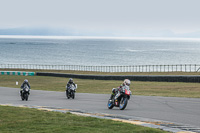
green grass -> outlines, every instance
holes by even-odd
[[[200,84],[198,83],[192,83],[170,82],[146,82],[132,81],[131,88],[133,95],[137,95],[156,96],[177,97],[183,97],[200,98]],[[0,75],[0,86],[6,87],[10,87],[19,88],[24,79],[27,78],[32,88],[32,89],[39,90],[60,91],[65,91],[65,87],[69,79],[69,78],[56,77],[38,76],[18,76],[4,75]],[[80,93],[93,93],[106,94],[110,94],[112,89],[118,86],[122,83],[122,81],[112,80],[100,80],[78,79],[74,79],[75,83],[79,85],[78,86],[77,92]],[[15,84],[17,80],[19,83],[18,87]]]
[[[24,108],[14,107],[4,106],[0,106],[0,132],[3,133],[18,133],[20,132],[31,133],[72,133],[70,132],[77,133],[128,133],[132,132],[133,133],[164,133],[164,131],[157,129],[150,128],[139,126],[134,125],[126,123],[118,122],[110,120],[105,119],[101,119],[89,117],[77,116],[70,113],[64,113],[54,112],[42,111],[35,109]]]

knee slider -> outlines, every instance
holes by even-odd
[[[113,94],[115,94],[115,88],[113,88],[112,91]]]

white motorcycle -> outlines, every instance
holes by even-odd
[[[28,86],[25,86],[22,91],[21,95],[21,99],[24,100],[26,100],[27,102],[30,92],[30,90]]]
[[[73,83],[72,86],[71,84],[68,88],[66,85],[66,96],[69,100],[71,96],[72,99],[76,98],[75,97],[75,93],[77,88],[77,84],[76,83],[74,87]]]

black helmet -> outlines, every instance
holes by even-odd
[[[69,83],[73,83],[73,79],[71,77],[69,80]]]

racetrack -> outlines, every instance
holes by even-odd
[[[129,101],[126,109],[122,111],[115,107],[111,111],[107,107],[107,102],[110,96],[109,94],[96,94],[80,93],[76,93],[75,99],[67,99],[64,92],[45,91],[37,90],[31,90],[31,94],[28,101],[22,101],[19,95],[19,89],[14,88],[0,87],[0,104],[12,104],[16,105],[39,106],[46,106],[54,108],[60,108],[67,109],[80,110],[83,112],[96,113],[100,113],[113,114],[119,116],[123,116],[132,119],[136,120],[149,121],[164,121],[183,124],[184,125],[189,125],[194,126],[200,128],[200,99],[196,98],[183,98],[169,97],[147,96],[137,96],[133,95]]]

